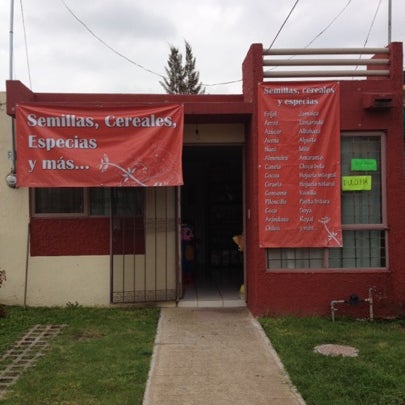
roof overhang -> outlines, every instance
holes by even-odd
[[[244,101],[243,95],[180,95],[158,94],[128,94],[94,93],[36,93],[32,91],[19,81],[6,81],[7,99],[7,113],[11,116],[15,116],[16,108],[17,104],[30,103],[60,105],[89,106],[103,108],[122,106],[124,107],[141,105],[166,104],[184,104],[185,123],[216,123],[245,122],[251,119],[253,108],[253,104]]]

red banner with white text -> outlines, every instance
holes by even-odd
[[[168,105],[100,109],[96,108],[26,104],[17,106],[16,115],[17,175],[17,186],[40,187],[144,186],[171,186],[183,184],[182,169],[182,158],[184,109],[182,105]]]
[[[340,103],[338,82],[274,82],[259,84],[258,116],[259,196],[259,238],[261,247],[342,247],[340,188]]]

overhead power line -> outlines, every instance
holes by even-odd
[[[304,48],[306,48],[308,47],[334,24],[334,23],[343,13],[349,5],[350,4],[352,0],[349,0],[346,4],[336,16],[314,37]]]
[[[304,48],[308,48],[311,44],[323,34],[330,28],[343,13],[349,5],[350,4],[352,0],[348,0],[348,1],[345,5],[338,13],[322,30],[309,42],[304,46]],[[278,67],[276,66],[268,70],[274,70]],[[293,59],[294,57],[295,56],[291,56],[287,59]]]
[[[92,30],[89,27],[84,21],[80,19],[66,3],[65,0],[60,0],[69,13],[96,39],[103,45],[120,57],[124,59],[130,63],[145,71],[164,79],[164,76],[158,73],[151,70],[140,64],[118,51],[110,45],[100,37]]]
[[[141,69],[161,78],[165,78],[163,75],[145,67],[118,51],[95,33],[83,20],[79,18],[75,12],[68,6],[65,0],[61,0],[62,3],[67,10],[73,17],[78,22],[97,40],[115,54]],[[303,47],[305,48],[309,47],[312,43],[328,30],[343,13],[350,4],[352,0],[348,0],[346,4],[332,20],[308,43]],[[300,0],[296,0],[279,29],[268,49],[271,49]],[[377,8],[370,26],[367,37],[364,44],[365,47],[369,39],[370,34],[375,22],[382,0],[379,0]],[[235,80],[211,84],[203,83],[204,86],[209,87],[238,83],[242,81],[240,78],[239,80]],[[27,43],[26,44],[27,65],[29,70]],[[22,0],[20,0],[21,8],[22,10]],[[24,26],[24,35],[26,36]]]
[[[367,35],[366,39],[364,42],[363,47],[365,48],[367,44],[373,27],[379,10],[381,3],[382,0],[379,0],[377,7],[370,25]],[[356,70],[358,70],[359,66],[357,65],[355,69]],[[362,55],[360,55],[359,58],[360,60],[362,57]]]
[[[61,0],[62,3],[67,10],[73,17],[77,21],[96,39],[106,47],[113,52],[122,58],[141,69],[145,71],[155,75],[161,78],[164,78],[164,76],[147,68],[131,59],[125,55],[118,51],[110,45],[100,37],[81,19],[77,15],[67,4],[65,0]],[[235,81],[221,82],[223,83],[207,84],[203,83],[204,86],[216,86],[236,83],[242,80],[233,80]]]
[[[377,7],[375,12],[371,23],[369,29],[366,39],[363,46],[365,48],[367,44],[373,27],[378,13],[379,9],[381,5],[382,0],[379,0]]]
[[[345,5],[338,13],[320,32],[309,42],[303,48],[307,48],[317,39],[329,29],[343,13],[353,0],[348,0],[348,1]],[[230,84],[240,82],[243,80],[239,79],[241,80],[237,80],[220,83],[210,84],[203,84],[206,86],[213,86]],[[293,8],[292,8],[287,18],[292,14]],[[274,67],[268,70],[273,70],[277,68],[275,67]],[[279,31],[278,35],[281,31],[281,27]],[[289,59],[293,59],[292,55]],[[286,19],[283,24],[284,26],[286,21]],[[275,40],[274,39],[272,43],[273,45]],[[293,6],[294,7],[295,7],[297,3]]]
[[[271,48],[279,35],[281,32],[284,26],[288,20],[299,1],[300,0],[296,0],[293,6],[289,12],[287,16],[281,26],[271,44],[268,49],[272,49]],[[240,79],[238,80],[230,81],[226,82],[211,84],[205,84],[203,85],[207,87],[210,86],[214,86],[230,84],[237,83],[243,81]]]
[[[238,79],[240,80],[234,80],[225,82],[209,84],[203,83],[202,82],[203,86],[208,87],[212,87],[222,85],[232,84],[240,82],[242,82],[242,79]]]
[[[281,26],[272,42],[268,48],[269,49],[271,49],[275,42],[282,30],[292,13],[295,8],[297,5],[299,1],[300,0],[296,0],[293,6],[289,12],[287,16]]]
[[[24,37],[25,49],[26,59],[28,74],[29,86],[32,90],[31,72],[29,58],[28,45],[26,29],[24,14],[23,2],[24,1],[20,0],[20,5],[22,21]]]

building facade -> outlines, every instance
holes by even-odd
[[[290,70],[296,65],[331,64],[318,55],[314,62],[280,58],[257,44],[252,45],[243,64],[243,95],[204,95],[68,94],[34,93],[18,81],[9,81],[1,119],[1,166],[5,175],[13,164],[5,152],[13,149],[12,124],[21,132],[21,125],[16,114],[20,106],[60,108],[65,111],[116,111],[121,109],[181,105],[184,109],[182,156],[183,185],[132,187],[89,184],[85,187],[61,187],[60,180],[50,181],[52,185],[10,188],[4,183],[0,189],[2,227],[0,240],[1,266],[7,272],[7,279],[0,291],[1,303],[23,305],[64,305],[69,302],[87,305],[181,302],[188,281],[183,272],[189,268],[194,282],[215,282],[237,290],[244,284],[246,304],[254,314],[330,314],[331,302],[339,301],[339,313],[367,316],[371,297],[375,316],[399,315],[404,309],[405,297],[405,221],[403,214],[405,203],[402,67],[402,44],[392,43],[386,48],[369,51],[364,71]],[[322,209],[326,205],[332,208],[331,218],[336,218],[336,232],[328,229]],[[296,131],[283,116],[292,111],[301,117]],[[327,242],[315,240],[320,228],[329,230]],[[267,70],[269,66],[288,64],[286,72]],[[185,227],[192,233],[191,239],[181,236]],[[234,244],[235,235],[244,242],[242,247]],[[16,180],[24,169],[17,165]],[[338,65],[346,66],[350,62],[339,59]],[[333,113],[329,109],[329,98],[321,98],[331,96]],[[343,50],[328,51],[340,55]]]

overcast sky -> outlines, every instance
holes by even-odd
[[[159,83],[164,72],[171,44],[184,53],[184,40],[191,44],[202,82],[209,85],[233,81],[232,84],[207,86],[206,93],[241,93],[241,65],[251,43],[261,43],[268,48],[297,0],[83,0],[14,0],[14,60],[13,78],[20,80],[36,92],[164,93],[163,89]],[[388,0],[300,0],[273,44],[273,48],[283,48],[304,47],[320,34],[310,47],[363,47],[367,40],[367,47],[385,47],[388,42]],[[11,0],[0,0],[0,91],[5,90],[5,80],[9,78],[9,41]],[[404,42],[405,38],[405,0],[392,0],[392,41]],[[324,29],[341,13],[329,29]],[[379,4],[379,9],[373,25],[373,19]],[[67,6],[75,14],[76,18],[68,11]]]

